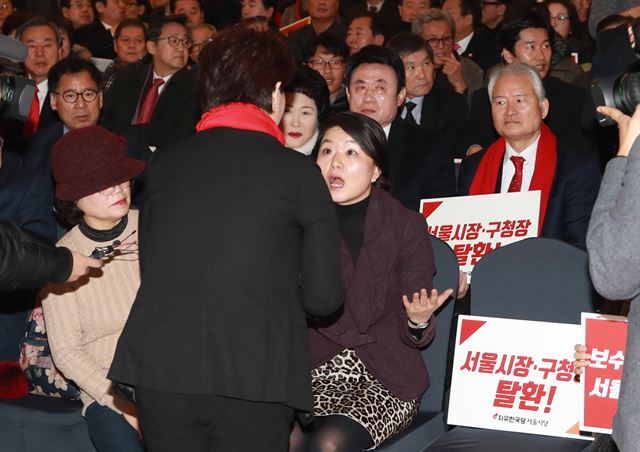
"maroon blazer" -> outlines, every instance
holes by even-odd
[[[374,188],[366,214],[363,245],[356,264],[345,243],[341,242],[341,255],[342,273],[346,289],[344,309],[336,320],[328,326],[310,328],[311,363],[314,368],[326,362],[346,348],[352,349],[378,381],[395,396],[407,402],[418,397],[429,387],[429,377],[419,349],[429,344],[435,333],[435,322],[432,318],[420,341],[410,335],[402,299],[403,294],[410,296],[422,288],[431,289],[435,266],[431,244],[427,231],[424,216],[405,208],[385,191]]]

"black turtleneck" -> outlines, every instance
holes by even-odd
[[[79,224],[79,228],[83,235],[96,242],[106,242],[115,240],[116,238],[120,236],[126,227],[128,222],[128,214],[122,218],[123,219],[112,228],[107,230],[98,230],[91,227],[82,218]]]
[[[346,205],[335,204],[340,233],[348,248],[353,258],[354,262],[356,262],[363,244],[365,224],[366,212],[369,204],[370,196],[354,204]]]

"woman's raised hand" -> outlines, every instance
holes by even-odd
[[[414,324],[421,324],[427,322],[431,316],[444,302],[453,293],[453,289],[447,289],[440,294],[436,289],[432,289],[430,295],[424,287],[420,292],[414,293],[411,302],[407,295],[403,295],[403,302],[407,315],[409,321]]]

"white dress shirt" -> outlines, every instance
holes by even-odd
[[[38,95],[39,107],[39,113],[41,113],[44,105],[45,99],[48,93],[48,79],[46,79],[36,85],[38,90],[37,97]]]
[[[512,179],[515,174],[515,165],[509,158],[513,156],[519,156],[524,158],[523,171],[523,177],[521,191],[529,191],[529,189],[534,171],[538,144],[540,137],[540,132],[533,143],[521,152],[516,152],[507,141],[506,150],[503,160],[501,186],[501,193],[507,193]]]
[[[474,31],[467,36],[456,43],[459,47],[457,48],[457,52],[460,56],[461,55],[465,52],[471,40],[474,35]]]
[[[368,0],[367,3],[367,10],[371,12],[371,8],[375,8],[376,10],[376,12],[380,12],[381,9],[384,3],[384,1],[381,2],[377,5],[372,5]]]

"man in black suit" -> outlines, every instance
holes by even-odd
[[[347,95],[350,111],[364,114],[376,120],[387,134],[390,148],[387,175],[391,182],[391,193],[406,207],[413,210],[418,210],[420,199],[453,195],[455,191],[455,179],[452,146],[428,134],[426,130],[406,122],[398,114],[398,108],[402,106],[406,95],[404,66],[400,58],[388,49],[377,46],[367,46],[350,58],[346,72]]]
[[[195,75],[186,68],[191,42],[190,30],[184,25],[185,19],[181,16],[167,16],[158,19],[152,23],[147,31],[147,50],[152,58],[151,63],[124,68],[116,74],[112,85],[104,99],[104,105],[100,123],[117,134],[127,137],[133,144],[148,147],[152,152],[156,148],[185,137],[195,132],[195,125],[201,115],[196,92],[197,85]]]
[[[367,13],[371,13],[377,17],[387,37],[391,36],[394,30],[398,29],[398,24],[400,20],[398,5],[397,0],[358,0],[350,5],[343,14],[349,23],[355,18]]]
[[[582,129],[580,118],[584,99],[587,94],[585,90],[575,85],[564,82],[548,74],[551,60],[553,31],[545,20],[535,12],[528,12],[514,18],[503,26],[502,35],[502,57],[506,63],[520,62],[525,63],[537,70],[542,79],[550,107],[545,121],[560,142],[591,156],[594,148],[592,140]],[[466,141],[469,154],[493,143],[498,137],[491,120],[489,95],[486,90],[480,90],[473,95],[471,102],[470,126]]]
[[[344,40],[346,36],[346,29],[339,21],[338,16],[339,0],[309,0],[308,9],[311,20],[310,24],[292,32],[288,35],[287,40],[292,50],[297,61],[303,62],[305,57],[310,54],[310,47],[315,38],[322,33],[330,33]]]
[[[404,32],[397,35],[388,42],[387,47],[401,58],[404,64],[406,80],[406,92],[405,103],[401,108],[400,115],[407,122],[421,126],[431,135],[444,137],[455,144],[466,130],[468,119],[468,106],[466,96],[443,89],[439,86],[434,86],[434,75],[433,52],[429,45],[419,36],[408,32]],[[456,144],[456,154],[461,145]]]
[[[95,0],[94,5],[98,14],[96,20],[92,23],[77,29],[75,38],[77,43],[82,45],[89,49],[93,56],[99,58],[113,59],[116,55],[114,49],[113,36],[117,27],[124,17],[127,5],[124,0]]]
[[[479,65],[484,71],[488,70],[500,61],[500,49],[495,41],[486,38],[485,31],[481,21],[482,12],[480,3],[475,0],[447,0],[442,4],[442,9],[452,17],[455,23],[455,34],[456,50],[459,55],[467,57],[471,59]]]
[[[90,62],[77,58],[67,58],[54,65],[49,72],[48,85],[51,93],[50,104],[51,109],[57,112],[60,120],[53,123],[37,132],[32,138],[25,157],[25,165],[37,172],[51,178],[50,151],[54,143],[68,131],[78,128],[96,125],[102,106],[102,93],[100,89],[102,78],[100,71]]]
[[[549,101],[545,97],[543,84],[537,71],[524,63],[514,63],[500,68],[492,73],[488,89],[491,95],[491,111],[495,128],[502,137],[487,149],[463,160],[459,176],[459,193],[472,195],[537,190],[541,191],[540,220],[540,236],[561,240],[584,249],[588,224],[599,187],[600,175],[596,162],[559,144],[552,132],[542,121],[549,111]]]

